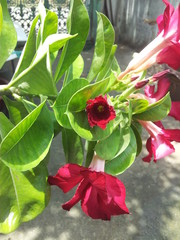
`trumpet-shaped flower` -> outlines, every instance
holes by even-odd
[[[77,203],[81,200],[81,206],[84,213],[94,219],[110,220],[111,216],[113,215],[128,214],[129,212],[126,206],[125,201],[125,188],[122,182],[115,177],[108,174],[104,173],[104,167],[105,161],[99,158],[95,155],[89,168],[88,168],[74,164],[67,164],[59,169],[58,172],[55,176],[49,176],[48,180],[51,185],[56,185],[64,191],[65,193],[71,190],[75,185],[79,184],[77,189],[72,199],[62,205],[63,209],[68,210],[68,211]]]
[[[143,160],[143,161],[148,162],[150,162],[153,156],[155,162],[160,159],[165,157],[169,155],[175,151],[174,147],[171,143],[171,141],[173,141],[180,142],[180,130],[178,129],[164,129],[162,124],[159,122],[155,123],[148,121],[146,121],[138,120],[141,125],[145,128],[150,135],[146,143],[146,147],[149,153],[148,156],[144,157]]]
[[[133,71],[138,72],[146,69],[156,63],[166,63],[172,67],[176,69],[179,67],[179,48],[180,42],[179,44],[180,36],[180,3],[176,9],[166,0],[162,0],[166,5],[166,7],[163,15],[161,15],[157,18],[157,22],[159,30],[158,36],[151,42],[138,54],[132,59],[124,72],[120,73],[117,79],[122,79],[126,74]],[[171,52],[172,48],[174,51]]]
[[[94,99],[88,99],[86,109],[88,117],[88,121],[91,127],[98,126],[103,129],[105,129],[107,124],[116,117],[116,114],[112,106],[110,106],[107,100],[107,97],[105,97],[99,96]]]

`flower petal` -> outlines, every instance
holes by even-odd
[[[112,176],[102,172],[96,173],[96,180],[92,182],[93,177],[94,179],[94,172],[93,172],[89,174],[89,178],[92,183],[91,187],[88,188],[82,201],[82,208],[85,213],[89,216],[95,219],[111,220],[110,219],[112,215],[115,215],[125,214],[129,213],[125,203],[125,188],[122,182],[116,178]]]
[[[141,159],[144,161],[145,162],[151,162],[151,160],[153,156],[152,148],[151,143],[151,138],[148,138],[146,144],[147,151],[150,153],[145,157]]]
[[[82,174],[81,176],[81,171],[82,171],[87,168],[85,168],[76,164],[66,164],[58,170],[57,174],[54,176],[50,176],[48,177],[48,181],[50,185],[56,185],[64,191],[62,192],[66,192],[65,193],[69,191],[80,182],[83,178]]]
[[[154,154],[154,161],[158,160],[159,159],[163,158],[173,153],[175,150],[173,146],[170,142],[171,141],[168,141],[164,135],[160,134],[158,134],[155,139],[154,136],[151,141],[153,156]]]
[[[171,109],[169,114],[168,115],[175,118],[175,119],[180,121],[180,102],[173,102],[172,100],[171,105]]]

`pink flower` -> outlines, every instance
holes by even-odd
[[[128,214],[129,212],[126,206],[125,201],[125,188],[122,182],[115,177],[107,174],[103,172],[104,168],[105,161],[100,159],[95,155],[89,169],[75,164],[67,164],[59,169],[57,174],[54,176],[49,176],[48,180],[51,185],[56,185],[64,191],[65,193],[71,190],[75,185],[79,184],[77,189],[72,199],[62,205],[63,209],[68,210],[68,211],[77,203],[81,200],[81,206],[84,213],[94,219],[110,220],[111,216],[113,215]]]
[[[167,156],[174,152],[175,150],[171,142],[172,141],[180,142],[180,130],[178,129],[164,129],[162,124],[161,123],[161,122],[154,123],[149,121],[146,121],[138,120],[141,125],[145,128],[150,135],[146,143],[146,147],[149,153],[148,156],[144,157],[143,160],[143,161],[148,162],[150,162],[152,157],[154,157],[154,161],[158,160]]]
[[[116,117],[116,114],[112,106],[109,105],[107,101],[107,97],[105,97],[99,96],[94,99],[91,99],[87,101],[87,104],[86,109],[88,117],[88,121],[91,127],[95,126],[99,126],[100,128],[105,129],[107,124]]]
[[[163,15],[161,15],[157,18],[157,22],[159,30],[158,36],[151,42],[138,54],[132,59],[125,71],[121,73],[118,77],[119,80],[123,78],[127,74],[130,72],[138,72],[146,69],[150,67],[156,63],[166,63],[173,67],[178,68],[179,64],[179,48],[180,42],[179,44],[180,36],[180,3],[175,11],[174,8],[167,0],[162,0],[166,4],[166,8]]]
[[[153,103],[159,100],[166,95],[168,91],[170,86],[170,82],[168,78],[164,77],[158,81],[157,89],[155,92],[155,87],[154,85],[152,86],[147,85],[145,88],[145,95],[147,100],[151,103]],[[171,104],[171,108],[170,111],[168,115],[180,121],[180,102],[173,102],[172,100]]]
[[[161,64],[165,63],[171,67],[172,68],[176,70],[178,70],[180,67],[180,43],[176,43],[178,44],[174,44],[165,48],[157,55],[156,59],[157,63]]]
[[[145,87],[145,92],[144,90],[146,97],[148,97],[149,102],[152,103],[153,103],[159,100],[165,96],[169,90],[170,84],[170,82],[168,78],[166,77],[161,78],[158,82],[157,86],[157,90],[155,92],[155,85],[152,86],[148,85]]]

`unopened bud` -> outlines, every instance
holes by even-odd
[[[136,82],[135,88],[138,89],[139,89],[145,86],[149,81],[149,79],[146,79],[141,81],[137,83]]]

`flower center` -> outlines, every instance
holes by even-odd
[[[103,105],[99,105],[97,109],[98,109],[99,112],[103,112],[104,110],[104,106]]]

